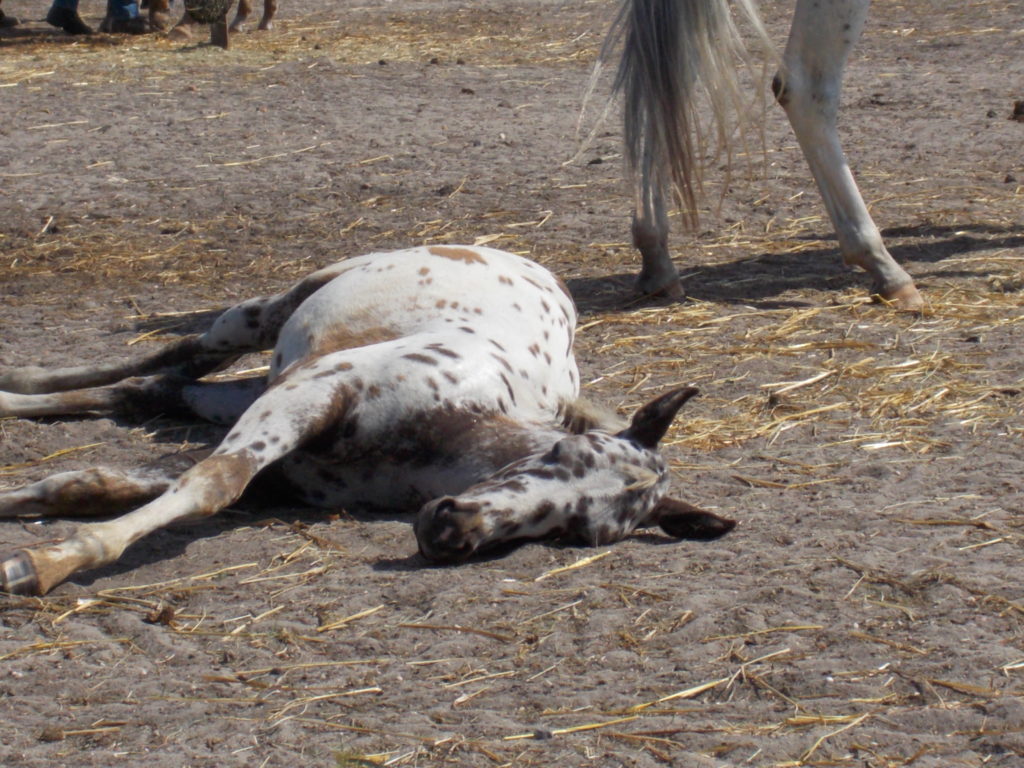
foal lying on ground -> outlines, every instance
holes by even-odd
[[[563,284],[543,267],[517,256],[488,248],[433,246],[352,258],[315,272],[281,295],[246,301],[225,311],[205,334],[181,339],[142,361],[51,370],[19,368],[0,371],[0,416],[36,417],[90,412],[155,413],[184,410],[232,428],[214,452],[176,479],[159,470],[92,469],[59,474],[23,488],[0,493],[0,516],[102,516],[144,505],[113,520],[83,525],[69,538],[20,550],[0,558],[3,591],[43,594],[78,571],[114,562],[132,542],[175,521],[214,514],[236,501],[257,473],[265,469],[303,501],[317,506],[420,509],[415,525],[420,552],[433,561],[459,561],[479,550],[515,539],[567,536],[596,546],[619,540],[638,527],[658,525],[672,537],[712,538],[730,530],[734,523],[667,497],[668,471],[656,448],[680,406],[697,391],[686,387],[668,392],[638,410],[627,428],[616,433],[598,429],[597,419],[578,402],[579,378],[572,348],[577,312]],[[266,377],[209,382],[199,378],[245,353],[274,349]]]

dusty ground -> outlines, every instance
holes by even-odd
[[[639,304],[628,294],[636,260],[626,243],[628,205],[614,119],[573,163],[580,98],[612,8],[606,0],[367,1],[356,7],[283,0],[276,32],[238,37],[229,52],[152,37],[69,39],[40,24],[46,3],[5,0],[3,9],[30,22],[0,38],[0,365],[64,363],[139,353],[199,324],[203,312],[282,285],[341,256],[420,242],[486,242],[531,255],[567,278],[583,313],[578,354],[590,394],[625,411],[672,382],[695,381],[704,391],[672,432],[668,451],[684,495],[742,521],[736,532],[713,544],[677,543],[649,534],[597,551],[538,544],[451,570],[425,567],[405,519],[244,506],[208,523],[162,532],[132,549],[121,565],[79,577],[44,598],[0,602],[0,762],[5,766],[587,765],[604,766],[1018,766],[1024,754],[1024,596],[1020,582],[1024,457],[1021,332],[1024,246],[1024,124],[1007,118],[1024,93],[1024,4],[922,0],[878,3],[847,83],[843,127],[850,156],[892,248],[928,295],[923,316],[900,315],[866,302],[866,279],[839,266],[829,227],[780,112],[768,110],[764,148],[696,238],[676,237],[691,299],[686,304]],[[130,465],[216,440],[216,430],[183,422],[27,421],[0,421],[0,487],[11,487],[56,471],[95,464]],[[64,522],[0,525],[4,546],[22,545],[71,530]],[[781,40],[789,8],[770,3],[764,12]],[[84,16],[98,23],[102,3],[84,0]],[[596,554],[576,570],[552,572]]]

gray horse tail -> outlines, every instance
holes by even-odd
[[[626,158],[631,172],[646,189],[662,189],[671,184],[686,222],[693,227],[697,218],[697,199],[701,184],[704,156],[709,149],[729,151],[731,114],[743,115],[746,109],[738,83],[737,60],[752,61],[726,0],[624,0],[602,53],[602,59],[621,44],[622,53],[614,87],[624,95],[624,133]],[[733,0],[739,16],[745,20],[767,52],[772,48],[752,0]],[[698,109],[705,100],[709,104],[713,120],[705,126],[699,118]]]

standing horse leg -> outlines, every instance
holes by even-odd
[[[642,260],[641,274],[638,278],[637,287],[644,295],[660,295],[682,299],[684,292],[679,280],[679,275],[668,249],[669,228],[663,184],[653,164],[649,148],[645,147],[641,155],[639,171],[636,182],[635,201],[632,224],[632,235],[634,246],[639,250]]]
[[[873,277],[873,292],[902,309],[918,309],[924,303],[909,274],[898,265],[886,248],[857,187],[840,144],[836,126],[843,72],[849,53],[862,32],[870,0],[798,0],[782,66],[773,83],[776,97],[786,113],[815,179],[836,232],[844,262],[861,267]]]

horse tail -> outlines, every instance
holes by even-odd
[[[737,61],[751,59],[726,0],[624,0],[604,48],[604,56],[621,42],[622,52],[614,88],[624,94],[624,133],[626,160],[633,175],[641,168],[641,183],[660,190],[671,184],[687,224],[696,225],[698,196],[709,133],[715,137],[715,149],[729,149],[730,113],[744,114],[745,108],[738,81]],[[752,0],[735,0],[734,4],[767,51],[772,48]],[[698,112],[701,93],[705,94],[713,119],[707,128],[701,125]]]

